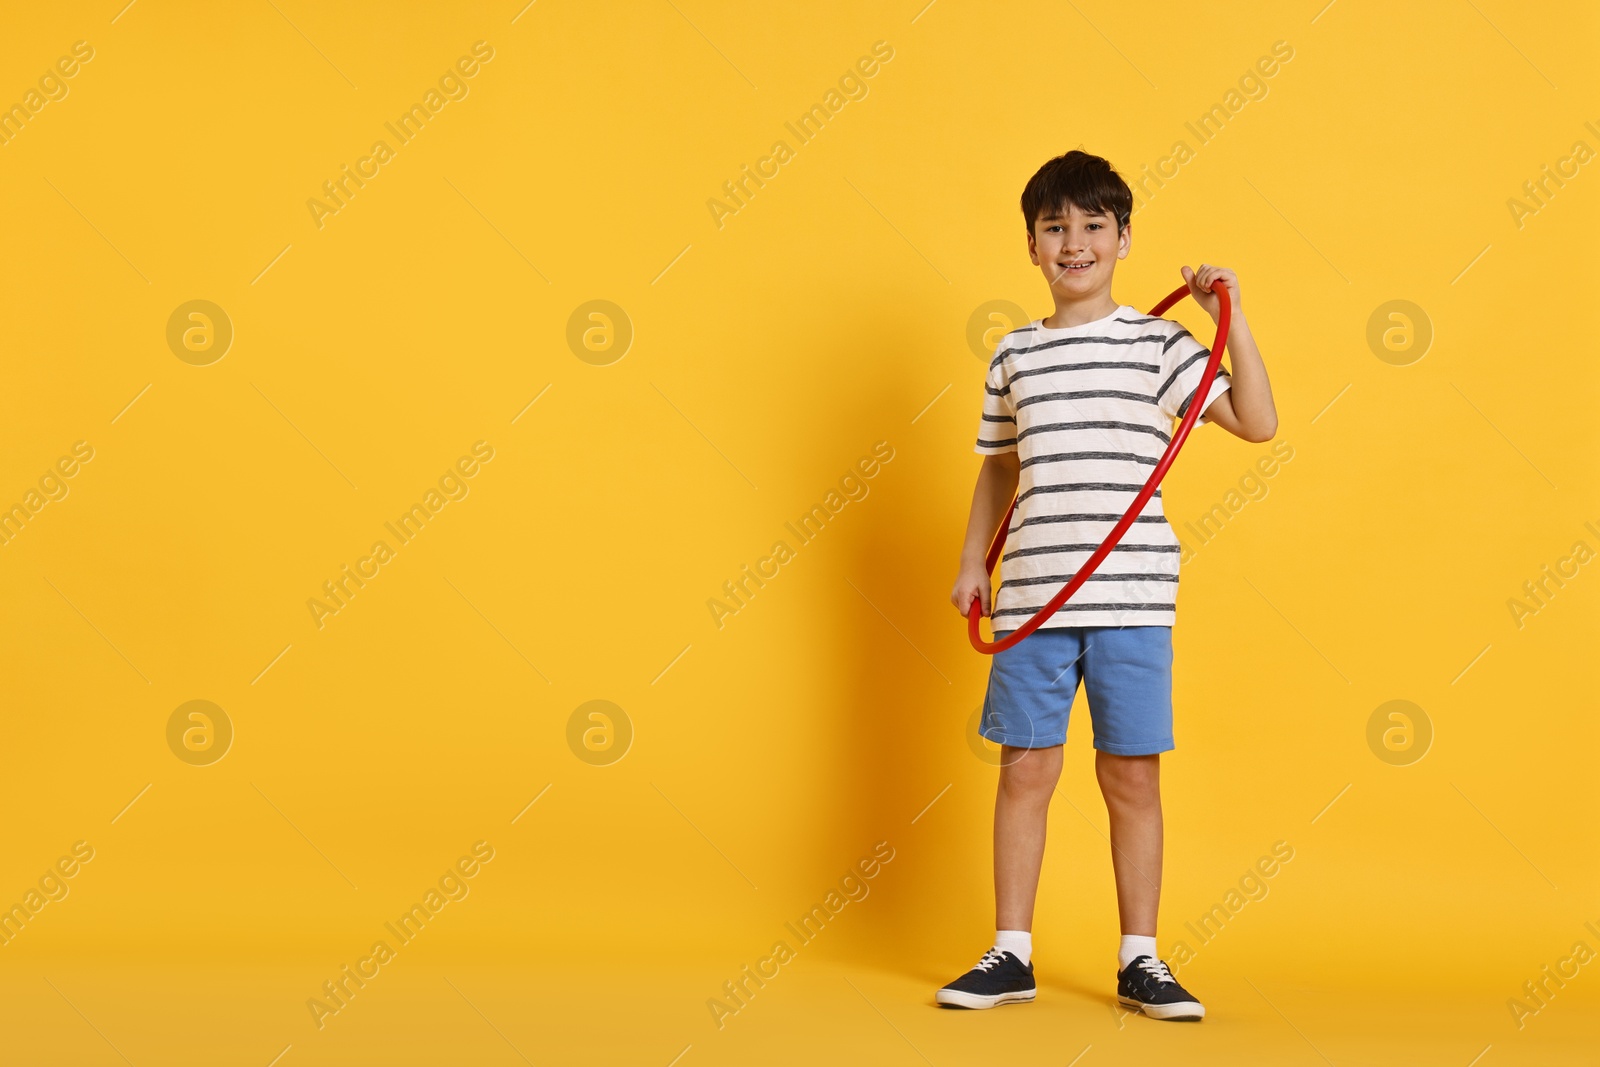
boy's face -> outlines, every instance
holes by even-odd
[[[1029,235],[1030,260],[1040,268],[1052,290],[1060,297],[1074,302],[1100,294],[1109,295],[1115,261],[1126,257],[1131,243],[1131,224],[1118,233],[1115,217],[1101,213],[1089,213],[1070,203],[1065,206],[1066,215],[1052,210],[1041,214]]]

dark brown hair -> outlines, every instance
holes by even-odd
[[[1078,150],[1073,150],[1045,162],[1028,182],[1021,197],[1021,206],[1028,232],[1032,234],[1038,217],[1074,203],[1081,211],[1109,214],[1116,219],[1118,234],[1130,223],[1133,198],[1130,188],[1105,158]]]

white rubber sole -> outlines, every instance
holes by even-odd
[[[935,1000],[939,1005],[972,1009],[985,1009],[1012,1002],[1032,1002],[1036,996],[1036,990],[1017,991],[992,995],[980,995],[955,990],[941,989],[936,992]]]
[[[1124,1005],[1139,1010],[1151,1018],[1165,1020],[1202,1020],[1206,1012],[1203,1005],[1193,1001],[1172,1003],[1163,1005],[1150,1005],[1119,995],[1117,1000]]]

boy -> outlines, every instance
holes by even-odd
[[[1114,264],[1129,254],[1132,191],[1104,158],[1073,150],[1044,164],[1028,183],[1021,198],[1030,257],[1050,286],[1055,313],[1006,334],[990,363],[976,451],[983,455],[952,602],[963,617],[976,596],[998,639],[1032,616],[1075,573],[1124,513],[1156,464],[1199,386],[1210,350],[1180,325],[1117,303],[1110,295]],[[1159,753],[1172,750],[1171,663],[1180,547],[1163,514],[1159,488],[1099,569],[1057,613],[1014,647],[994,655],[979,733],[1003,746],[994,827],[996,940],[974,968],[937,992],[936,1002],[949,1007],[983,1008],[1035,998],[1031,928],[1051,796],[1060,775],[1068,715],[1081,678],[1087,690],[1099,784],[1107,806],[1121,931],[1117,979],[1118,1001],[1157,1019],[1201,1019],[1205,1008],[1173,978],[1155,943],[1162,860]],[[1216,320],[1221,300],[1208,289],[1219,278],[1228,288],[1233,312],[1227,346],[1233,374],[1219,368],[1197,426],[1211,421],[1248,442],[1266,442],[1276,433],[1277,419],[1264,364],[1249,330],[1233,271],[1203,264],[1180,271],[1199,305]],[[991,609],[986,553],[1001,516],[1020,486],[1020,497],[1001,565],[1001,584]]]

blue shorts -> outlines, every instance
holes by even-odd
[[[994,654],[978,733],[990,741],[1022,748],[1040,748],[1063,744],[1080,677],[1085,684],[1093,730],[1093,748],[1117,755],[1150,755],[1174,749],[1171,674],[1173,655],[1170,626],[1148,626],[1039,628],[1011,648]],[[995,632],[996,641],[1013,631]]]

